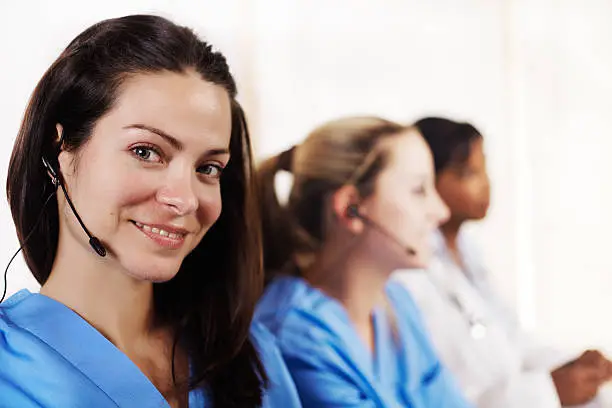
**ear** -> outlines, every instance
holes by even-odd
[[[62,146],[59,144],[63,142],[63,127],[61,124],[57,123],[56,126],[56,138],[55,142],[58,146],[58,149],[61,150]]]
[[[47,157],[43,156],[42,161],[48,175],[53,185],[57,187],[61,181],[61,171],[54,163],[53,157]],[[56,130],[57,134],[56,136],[55,145],[58,145],[61,139],[63,129],[61,124],[56,124]],[[58,158],[57,158],[59,163],[59,156]]]
[[[73,159],[73,153],[65,151],[63,148],[63,126],[59,122],[56,126],[56,136],[55,143],[58,149],[58,155],[57,159],[58,163],[58,171],[60,175],[67,174],[65,169],[69,169]]]
[[[364,228],[364,222],[360,218],[349,216],[348,211],[349,207],[353,205],[359,205],[360,201],[360,197],[359,193],[355,187],[351,185],[346,185],[335,191],[331,197],[331,208],[335,218],[342,225],[354,234],[360,234]]]

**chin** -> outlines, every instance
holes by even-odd
[[[487,217],[487,211],[475,214],[474,213],[472,217],[470,217],[471,222],[472,221],[480,221]]]
[[[147,261],[131,265],[124,265],[124,269],[126,270],[128,275],[137,280],[142,281],[148,281],[154,283],[161,283],[166,282],[174,278],[178,272],[181,263],[174,260],[166,260],[155,262],[151,258]]]
[[[428,246],[423,246],[419,248],[415,248],[417,254],[410,256],[406,266],[404,267],[407,269],[428,269],[431,259],[431,251]]]
[[[484,219],[487,215],[489,210],[489,206],[487,205],[483,205],[475,211],[474,212],[470,218],[474,221],[479,221]]]

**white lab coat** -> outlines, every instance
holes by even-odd
[[[459,237],[459,248],[466,271],[462,270],[451,258],[441,233],[437,233],[434,239],[434,255],[428,271],[398,271],[394,276],[409,289],[422,312],[432,339],[441,359],[458,381],[468,399],[478,408],[557,408],[561,406],[550,372],[573,357],[537,343],[521,330],[512,312],[503,307],[489,285],[487,270],[483,267],[482,258],[473,243],[462,233]],[[583,407],[596,408],[605,407],[597,399]]]

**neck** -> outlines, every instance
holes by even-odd
[[[459,232],[462,226],[464,221],[450,218],[452,219],[441,226],[440,229],[443,235],[447,246],[451,251],[455,252],[457,249],[457,240]]]
[[[383,270],[372,258],[366,256],[367,252],[356,247],[341,251],[342,244],[330,244],[324,246],[313,266],[305,271],[304,277],[314,286],[341,302],[353,322],[358,325],[370,325],[373,310],[384,302],[384,290],[392,270]]]
[[[55,261],[49,278],[41,289],[41,293],[62,303],[73,310],[99,331],[120,349],[125,352],[131,350],[151,333],[154,324],[153,285],[149,282],[136,281],[123,272],[112,259],[102,258],[83,249],[66,251],[60,240]]]

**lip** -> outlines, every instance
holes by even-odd
[[[168,225],[142,223],[137,221],[131,220],[132,224],[141,232],[159,246],[170,249],[178,249],[184,244],[186,235],[190,232],[185,229]],[[158,232],[153,232],[154,229],[161,231],[161,230],[165,231],[168,235],[162,235]]]

